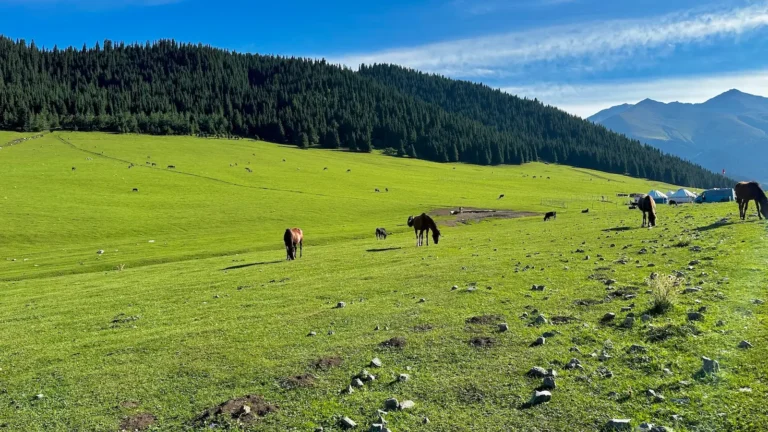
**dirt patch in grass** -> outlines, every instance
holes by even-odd
[[[246,396],[229,400],[215,407],[209,409],[199,416],[197,420],[199,422],[205,424],[212,420],[219,418],[224,420],[233,419],[239,420],[241,423],[248,424],[255,422],[258,418],[263,417],[278,410],[278,407],[268,402],[261,395],[246,395]]]
[[[484,315],[480,316],[475,316],[467,319],[465,323],[470,324],[488,325],[497,324],[503,322],[504,317],[499,315]]]
[[[305,373],[300,375],[288,377],[283,380],[283,387],[291,389],[294,388],[305,388],[313,386],[315,381],[315,377],[309,373]]]
[[[136,401],[127,400],[119,403],[119,407],[121,408],[130,409],[134,409],[138,407],[140,402]]]
[[[139,431],[146,430],[156,422],[156,418],[153,414],[149,413],[141,413],[139,414],[132,415],[123,419],[120,424],[120,431]]]
[[[429,214],[434,217],[448,217],[440,222],[447,226],[455,226],[458,224],[467,224],[473,222],[477,222],[489,218],[495,218],[508,219],[525,217],[540,216],[540,213],[520,211],[493,209],[484,209],[468,207],[464,207],[460,214],[458,206],[453,208],[437,209],[430,212]]]
[[[397,336],[390,339],[380,343],[379,346],[383,348],[394,348],[401,349],[405,347],[407,343],[406,339],[401,336]]]
[[[317,369],[325,371],[332,369],[341,365],[343,361],[340,357],[336,356],[330,356],[324,357],[319,358],[312,362],[312,366]]]
[[[417,332],[424,332],[429,331],[433,329],[433,327],[431,324],[425,323],[427,324],[421,324],[414,327],[413,330]]]
[[[495,340],[490,337],[481,336],[471,338],[469,342],[471,346],[478,348],[489,348],[495,345]]]
[[[653,342],[660,342],[672,338],[685,338],[693,335],[697,335],[701,332],[695,326],[690,324],[678,325],[674,325],[670,324],[663,327],[653,327],[649,329],[646,335],[648,341]]]
[[[573,322],[578,321],[578,319],[574,317],[568,316],[552,316],[550,320],[552,324],[558,325],[563,324],[567,324]]]
[[[578,299],[573,301],[574,305],[579,306],[585,306],[587,307],[595,305],[604,303],[604,301],[603,300],[591,299]]]

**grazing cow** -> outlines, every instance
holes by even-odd
[[[768,198],[757,182],[739,182],[734,188],[736,196],[736,200],[739,205],[740,216],[741,220],[745,220],[748,209],[749,200],[754,200],[758,211],[758,218],[762,219],[761,213],[768,220]]]
[[[504,194],[500,194],[498,198],[498,200],[499,200],[505,197],[505,196]]]
[[[385,228],[376,228],[375,233],[377,239],[380,240],[384,240],[387,238],[388,234]]]
[[[581,213],[589,213],[589,208],[582,210]]]
[[[286,159],[282,159],[282,162],[286,162]]]
[[[250,168],[246,167],[245,169],[247,172],[252,173],[252,170]]]
[[[381,191],[377,188],[375,188],[375,192],[378,193]]]
[[[287,260],[295,260],[296,254],[297,244],[299,247],[300,253],[300,257],[304,256],[303,255],[303,231],[298,228],[294,228],[290,229],[286,229],[284,235],[284,242],[286,249],[287,256]]]
[[[76,167],[72,167],[71,170],[74,171],[76,170]]]
[[[656,213],[656,204],[654,199],[649,195],[641,195],[637,203],[637,208],[643,212],[643,220],[642,227],[655,227],[657,218]]]
[[[548,221],[551,217],[551,219],[556,219],[556,212],[552,211],[554,212],[548,212],[545,214],[544,221]]]
[[[169,165],[168,164],[167,169],[174,169],[177,168],[173,165]]]
[[[385,188],[385,192],[389,192],[388,188]]]
[[[156,163],[152,162],[154,163],[151,163],[151,166],[156,166]]]
[[[407,223],[409,227],[413,227],[417,238],[417,246],[422,246],[425,231],[428,233],[431,229],[434,243],[438,245],[439,238],[441,234],[432,218],[424,213],[416,217],[412,216],[409,216]],[[428,237],[427,235],[427,247],[428,245]]]
[[[150,165],[152,164],[148,161],[146,161],[145,163],[146,165]]]
[[[139,189],[138,188],[134,188],[133,187],[132,192],[139,192]]]

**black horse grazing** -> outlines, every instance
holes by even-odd
[[[734,188],[736,199],[739,205],[740,217],[743,221],[746,217],[748,209],[749,200],[754,200],[758,211],[758,218],[762,219],[761,214],[768,220],[768,198],[757,182],[739,182]]]
[[[648,227],[656,227],[656,204],[654,199],[649,195],[644,195],[639,198],[637,203],[637,207],[643,212],[643,222],[642,227],[646,227],[646,221]]]
[[[287,256],[287,260],[295,260],[296,256],[296,250],[298,244],[300,251],[300,257],[304,256],[303,255],[303,231],[298,228],[294,228],[290,229],[286,229],[284,236],[284,243],[286,248]]]
[[[387,238],[388,234],[385,228],[376,228],[375,233],[377,239],[380,240],[384,240]]]
[[[554,212],[548,212],[545,214],[544,221],[548,221],[551,217],[551,219],[556,219],[556,212],[552,211]]]
[[[585,209],[580,212],[585,214],[588,213],[589,213],[589,208]]]
[[[413,227],[417,238],[417,246],[422,246],[425,231],[431,230],[434,243],[438,245],[439,238],[441,234],[433,219],[424,213],[415,217],[411,215],[408,219],[407,223],[409,227]],[[429,244],[427,236],[427,247]]]

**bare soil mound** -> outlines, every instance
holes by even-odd
[[[149,413],[141,413],[133,415],[124,418],[120,424],[120,431],[128,431],[132,432],[145,430],[155,423],[156,418],[153,414]]]
[[[208,409],[196,419],[201,423],[206,424],[217,418],[230,419],[235,419],[245,424],[249,424],[255,422],[259,417],[263,417],[271,413],[276,412],[278,407],[268,402],[261,395],[246,395],[246,396],[229,400],[215,407]]]
[[[485,209],[466,207],[461,209],[457,207],[453,208],[437,209],[428,213],[434,217],[450,217],[440,222],[447,226],[454,226],[460,223],[465,224],[480,221],[487,218],[498,218],[507,219],[525,217],[540,216],[540,213],[522,211],[489,209]]]

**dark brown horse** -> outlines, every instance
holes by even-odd
[[[739,205],[740,217],[743,221],[746,217],[746,214],[748,210],[748,204],[750,200],[754,200],[758,211],[758,218],[762,219],[762,215],[768,220],[768,198],[757,182],[740,182],[735,185],[734,189],[737,201]]]
[[[284,243],[286,248],[287,256],[287,260],[295,260],[296,256],[296,250],[298,244],[300,251],[300,257],[304,256],[303,255],[303,231],[298,228],[294,228],[290,229],[286,229],[284,236]]]
[[[439,238],[441,234],[433,219],[424,213],[415,217],[411,215],[408,219],[408,226],[414,228],[417,240],[417,246],[422,246],[425,231],[429,232],[431,229],[434,243],[438,245]],[[427,236],[427,247],[429,244]]]
[[[656,227],[656,204],[654,199],[649,195],[643,195],[639,197],[637,204],[637,208],[643,212],[643,220],[642,227],[645,227],[647,222],[648,227]]]

